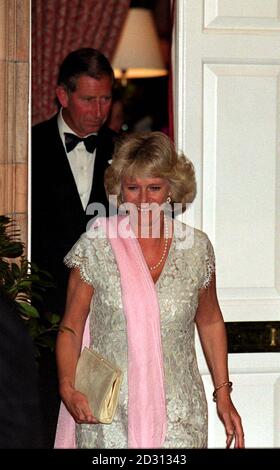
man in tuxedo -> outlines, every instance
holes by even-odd
[[[114,76],[112,68],[105,56],[95,49],[86,48],[71,52],[64,60],[60,67],[56,92],[61,108],[56,116],[35,126],[32,131],[32,260],[52,275],[56,288],[49,292],[46,301],[47,310],[61,315],[64,311],[66,290],[69,270],[63,265],[63,258],[86,229],[87,224],[94,215],[87,215],[87,206],[94,202],[103,204],[107,211],[108,205],[103,182],[104,172],[112,155],[116,133],[104,125],[110,111]]]
[[[58,113],[52,118],[33,127],[32,132],[32,222],[31,246],[32,259],[40,268],[48,271],[53,277],[55,288],[48,291],[43,305],[46,311],[62,315],[64,311],[68,278],[68,269],[63,263],[63,259],[82,233],[86,231],[87,224],[95,214],[87,214],[87,208],[92,203],[100,203],[108,211],[108,203],[103,183],[104,173],[112,156],[115,138],[117,134],[105,125],[111,105],[114,76],[112,68],[105,56],[96,49],[84,48],[71,52],[64,60],[60,67],[57,84],[56,95],[61,107]],[[58,397],[56,381],[49,378],[56,375],[55,362],[47,358],[41,369],[41,387],[49,390],[49,397],[44,401],[45,405],[46,419],[54,423],[58,412]],[[54,426],[50,423],[50,447],[53,439]],[[54,401],[51,405],[52,396]]]
[[[18,308],[16,303],[8,298],[4,292],[0,290],[0,449],[21,449],[28,448],[33,449],[42,447],[42,425],[38,383],[38,374],[37,367],[34,356],[33,344],[23,320],[19,316]]]

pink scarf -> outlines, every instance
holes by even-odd
[[[166,412],[162,347],[161,346],[160,314],[157,296],[155,287],[138,242],[131,230],[128,218],[114,216],[108,219],[100,219],[94,224],[93,229],[101,224],[105,230],[108,237],[119,269],[121,280],[123,306],[127,325],[128,353],[128,448],[161,448],[164,442],[166,430]],[[63,427],[68,427],[64,416],[67,411],[65,407],[59,415],[59,420],[64,420]],[[127,236],[120,236],[120,224]],[[62,447],[56,445],[61,440],[57,434],[55,447]],[[58,422],[58,430],[62,428]],[[64,445],[64,447],[76,447],[72,446]]]

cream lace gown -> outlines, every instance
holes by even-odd
[[[173,238],[169,253],[161,274],[155,285],[161,313],[161,327],[167,411],[167,429],[164,448],[201,448],[207,446],[207,405],[203,385],[198,369],[194,343],[194,319],[198,302],[198,291],[209,284],[214,267],[214,256],[212,246],[207,236],[202,232],[175,221]],[[76,425],[77,448],[127,448],[127,407],[128,399],[127,376],[127,348],[126,325],[122,305],[120,278],[118,268],[109,241],[100,233],[100,238],[89,238],[84,233],[65,258],[65,263],[70,267],[79,267],[83,279],[94,286],[94,293],[90,314],[90,323],[91,345],[108,359],[114,361],[124,372],[124,380],[121,388],[119,404],[113,423],[109,425]],[[147,276],[151,275],[147,268]],[[97,231],[103,231],[100,226]]]

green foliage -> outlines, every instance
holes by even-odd
[[[16,227],[14,222],[8,217],[1,215],[0,218],[0,287],[10,298],[18,303],[20,315],[22,319],[25,323],[33,340],[36,351],[36,356],[40,355],[40,348],[47,348],[54,349],[56,333],[60,320],[59,316],[55,314],[41,315],[38,306],[42,305],[44,293],[50,288],[54,287],[50,274],[45,271],[40,269],[35,263],[28,261],[24,254],[24,245],[20,240],[20,232]]]

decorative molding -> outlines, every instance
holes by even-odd
[[[175,112],[175,124],[174,128],[175,132],[175,141],[178,148],[183,152],[186,139],[186,126],[183,125],[187,114],[186,109],[187,105],[186,90],[185,84],[187,71],[187,61],[188,59],[186,51],[187,45],[187,2],[176,2],[175,41],[175,48],[174,53],[175,57],[174,64],[174,76],[175,106],[174,105]]]
[[[279,33],[280,29],[279,6],[279,0],[256,0],[253,2],[247,2],[246,6],[244,0],[236,0],[233,2],[226,2],[222,0],[204,0],[204,32],[216,32],[225,30],[228,32],[245,32],[243,31],[252,32],[258,31],[270,33],[274,32]]]
[[[20,220],[22,234],[26,234],[27,218],[27,204],[28,182],[27,170],[28,152],[28,111],[29,89],[29,16],[30,0],[1,0],[0,5],[0,109],[2,118],[0,124],[0,201],[0,212],[11,216],[16,220]],[[21,240],[26,244],[26,239]]]
[[[274,218],[275,225],[265,232],[267,226],[264,221],[264,229],[262,233],[249,227],[237,222],[241,212],[246,220],[246,210],[250,211],[252,196],[258,208],[256,215],[256,226],[262,214],[265,222],[268,207],[272,214],[280,211],[279,160],[277,146],[279,122],[274,122],[274,127],[266,125],[265,116],[279,115],[279,101],[274,96],[279,97],[280,65],[233,63],[204,63],[203,74],[204,95],[203,100],[203,169],[204,167],[202,213],[203,227],[214,244],[217,239],[217,223],[222,221],[226,228],[230,223],[233,231],[235,222],[240,229],[232,243],[239,251],[239,259],[245,259],[239,242],[242,238],[251,236],[252,244],[259,242],[266,251],[266,258],[256,258],[256,266],[263,268],[257,277],[249,264],[246,268],[247,278],[236,274],[236,262],[226,261],[227,268],[233,266],[236,285],[232,288],[221,273],[226,260],[220,254],[223,264],[219,265],[218,276],[225,283],[219,285],[219,295],[227,321],[237,318],[242,322],[244,313],[260,311],[260,316],[267,315],[271,319],[279,320],[280,294],[279,268],[280,264],[279,232],[280,228],[278,218]],[[244,184],[241,172],[239,178],[243,203],[239,211],[234,212],[236,220],[221,219],[221,214],[226,213],[224,203],[230,210],[235,203],[228,204],[230,191],[234,194],[235,187],[230,178],[227,187],[223,186],[224,191],[221,195],[221,161],[226,179],[234,170],[234,165],[243,165],[245,171],[251,161],[250,169],[261,175],[265,170],[266,180],[270,182],[262,193],[257,189],[261,187],[261,179],[259,175],[259,186],[255,183],[255,179],[248,180],[248,185]],[[244,89],[240,88],[240,94],[237,85],[243,78],[248,89],[248,97],[250,97],[250,89],[254,89],[253,81],[263,82],[263,89],[268,97],[263,108],[255,109],[253,95],[247,100],[248,116],[254,111],[259,124],[255,139],[261,144],[253,152],[254,138],[254,129],[250,128],[250,122],[242,121],[242,115],[237,119],[236,105],[238,98],[244,96]],[[236,139],[237,156],[235,161],[227,152],[229,145],[225,138],[223,142],[225,148],[217,147],[218,132],[221,132],[222,114],[224,119],[230,118],[223,111],[227,109],[227,100],[233,108],[230,115],[233,132],[229,138]],[[231,96],[236,96],[235,104],[228,100],[223,83],[224,78],[231,80]],[[246,154],[246,135],[251,143]],[[241,154],[246,155],[247,167],[241,158]],[[228,313],[233,312],[238,316],[227,317]],[[275,260],[275,264],[270,263],[269,256]],[[227,157],[226,161],[221,160],[224,153]],[[268,137],[264,140],[265,131]],[[276,246],[273,252],[273,242]],[[252,280],[252,285],[246,280]],[[249,305],[251,300],[255,305]],[[248,255],[252,258],[252,251]],[[266,304],[265,310],[262,303]],[[257,308],[258,303],[262,308]],[[266,163],[264,167],[263,158]]]

